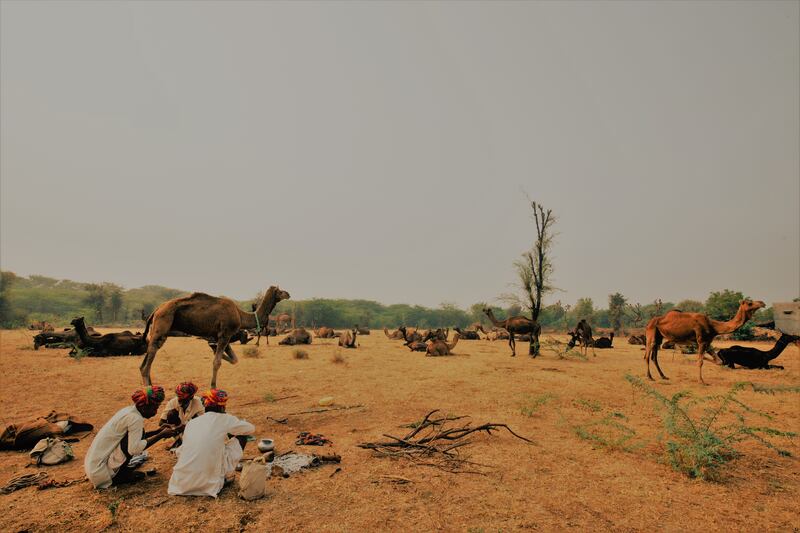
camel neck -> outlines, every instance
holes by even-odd
[[[749,318],[746,312],[741,307],[732,319],[724,322],[712,320],[711,321],[717,334],[725,334],[734,332],[744,324]]]

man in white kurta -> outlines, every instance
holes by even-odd
[[[213,389],[204,394],[203,401],[206,413],[189,421],[184,431],[182,444],[177,450],[178,459],[169,482],[168,491],[169,495],[200,496],[209,496],[216,497],[223,487],[226,479],[234,474],[235,469],[243,454],[242,444],[237,436],[251,435],[255,430],[254,425],[224,412],[228,396],[226,392],[218,389]]]
[[[162,438],[172,435],[175,431],[166,427],[148,436],[144,431],[144,419],[154,417],[164,397],[163,387],[153,386],[137,391],[132,395],[133,405],[122,408],[101,428],[92,442],[85,459],[84,466],[87,477],[96,488],[108,488],[112,483],[122,481],[129,482],[140,476],[132,476],[122,479],[118,475],[121,469],[128,473],[125,467],[131,457],[140,454],[147,448]]]

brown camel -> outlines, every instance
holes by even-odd
[[[422,341],[426,342],[430,340],[441,340],[446,342],[449,335],[449,327],[446,331],[441,328],[428,330],[423,337]]]
[[[395,331],[390,333],[388,329],[384,326],[383,330],[387,338],[391,340],[402,340],[404,339],[403,334],[399,329]]]
[[[261,324],[266,324],[270,313],[279,301],[290,298],[289,293],[280,289],[276,286],[272,286],[266,291],[254,314],[243,311],[229,298],[215,297],[202,293],[194,293],[190,296],[172,299],[160,305],[148,318],[145,329],[144,336],[148,343],[147,354],[139,368],[145,385],[151,385],[151,367],[156,354],[166,340],[170,330],[175,330],[199,337],[216,339],[217,343],[214,359],[211,387],[216,387],[217,374],[223,358],[234,365],[239,360],[229,345],[230,338],[243,329],[261,329]]]
[[[652,318],[646,328],[646,343],[645,357],[648,379],[653,380],[650,370],[650,360],[652,359],[659,374],[662,379],[668,379],[661,370],[657,358],[659,346],[664,339],[680,344],[695,341],[698,346],[698,370],[700,383],[705,384],[702,375],[702,368],[704,355],[710,348],[711,342],[717,335],[731,333],[738,329],[751,318],[758,309],[765,307],[765,302],[748,300],[741,301],[736,315],[730,320],[725,322],[713,320],[704,314],[675,311],[670,311],[663,315]],[[709,352],[718,363],[719,359],[713,352]]]
[[[460,336],[457,332],[453,337],[453,342],[448,344],[445,340],[437,338],[428,343],[426,352],[426,356],[440,356],[451,355],[454,348],[457,344]]]
[[[336,334],[333,328],[329,328],[323,326],[315,331],[315,335],[319,338],[335,338]]]
[[[646,343],[646,336],[642,334],[643,335],[631,335],[628,339],[628,343],[634,345],[645,345]]]
[[[287,345],[312,344],[312,337],[310,333],[303,327],[299,327],[291,331],[289,335],[288,335],[277,344],[282,345]]]
[[[358,333],[356,329],[351,330],[342,332],[339,337],[338,346],[345,348],[356,348],[356,338]]]
[[[540,325],[536,322],[523,316],[516,316],[510,317],[502,321],[497,320],[490,308],[484,308],[483,310],[495,327],[502,328],[508,332],[509,336],[509,345],[512,350],[512,357],[515,357],[515,334],[532,334],[531,339],[535,339],[538,341],[541,329]],[[533,352],[534,340],[530,340],[529,355],[536,356]]]
[[[418,331],[413,331],[409,333],[406,327],[402,326],[398,329],[403,335],[404,341],[405,341],[404,345],[408,347],[412,351],[426,351],[428,345],[421,341],[421,336]]]

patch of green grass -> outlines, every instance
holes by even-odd
[[[574,406],[587,410],[594,413],[600,412],[602,409],[602,405],[598,401],[583,399],[576,399],[572,401]]]
[[[276,397],[273,393],[269,392],[268,392],[263,395],[264,402],[265,401],[269,403],[273,403],[276,401]]]
[[[749,382],[754,392],[758,393],[774,395],[777,393],[800,393],[800,386],[774,386],[762,385],[755,383]]]
[[[668,398],[636,376],[626,375],[625,379],[636,389],[655,402],[657,415],[661,418],[663,433],[659,439],[663,441],[666,460],[674,469],[691,477],[706,480],[719,480],[727,464],[740,455],[734,445],[745,440],[753,440],[785,456],[791,455],[788,451],[779,448],[767,439],[774,437],[793,438],[797,434],[769,427],[749,425],[747,416],[756,416],[770,421],[772,416],[749,407],[736,397],[748,383],[737,383],[726,394],[701,397],[694,397],[690,392],[681,391]]]
[[[525,402],[521,408],[521,412],[524,416],[531,417],[538,413],[539,408],[546,404],[556,397],[550,393],[546,393],[532,397],[526,395],[524,400]]]
[[[637,435],[634,429],[618,421],[618,413],[612,413],[598,420],[594,420],[577,426],[573,426],[573,430],[579,438],[589,441],[609,449],[631,452],[643,446],[643,442],[634,442]]]

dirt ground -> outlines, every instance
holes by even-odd
[[[430,530],[488,532],[525,529],[642,531],[653,530],[797,531],[800,526],[800,438],[774,441],[793,454],[789,458],[753,442],[737,445],[743,455],[727,465],[722,482],[695,481],[670,469],[655,438],[662,427],[651,400],[634,391],[624,378],[626,373],[645,377],[641,348],[616,339],[614,349],[597,351],[597,357],[560,359],[548,348],[537,360],[526,357],[527,343],[518,343],[519,356],[512,359],[506,342],[460,341],[455,356],[434,358],[411,352],[375,330],[371,336],[360,337],[358,350],[340,350],[334,340],[316,340],[306,348],[308,359],[294,359],[292,347],[261,345],[258,357],[243,357],[243,347],[233,346],[241,360],[236,366],[223,363],[218,384],[232,395],[227,411],[255,423],[258,437],[274,437],[279,452],[295,449],[342,454],[341,472],[332,464],[269,482],[269,497],[255,502],[242,502],[229,487],[217,499],[168,497],[166,489],[174,460],[162,442],[152,447],[146,468],[156,467],[158,474],[137,485],[96,492],[87,482],[42,492],[30,487],[1,497],[0,531],[112,530],[141,531],[156,529],[222,531],[397,531]],[[1,331],[0,356],[2,424],[26,420],[58,408],[100,426],[129,401],[130,393],[139,386],[138,357],[71,359],[63,349],[31,350],[31,331]],[[474,423],[501,422],[536,442],[532,446],[505,433],[477,436],[465,451],[473,461],[492,466],[485,475],[448,472],[399,460],[378,458],[355,445],[408,430],[397,428],[437,408],[447,413],[471,416]],[[774,386],[800,386],[799,348],[791,345],[774,363],[785,365],[785,371],[731,370],[707,363],[703,371],[709,387],[697,384],[695,357],[663,352],[660,358],[668,380],[653,385],[666,396],[685,389],[701,395],[724,393],[739,380]],[[211,370],[211,353],[204,341],[172,337],[154,359],[154,381],[170,391],[183,379],[207,388]],[[578,437],[573,427],[612,412],[622,413],[645,445],[631,452],[612,450]],[[738,397],[748,405],[771,415],[770,427],[800,432],[800,397],[797,393],[759,394],[747,387]],[[82,465],[92,434],[74,445],[76,460],[46,469],[56,480],[83,477]],[[19,473],[33,472],[25,452],[0,452],[0,485]],[[364,404],[363,408],[290,416],[285,426],[267,419],[314,408],[323,396],[333,396],[337,406]],[[299,447],[293,444],[299,431],[322,433],[334,441],[331,448]],[[400,485],[387,476],[399,476],[411,481]],[[340,352],[345,363],[331,361]],[[248,446],[245,457],[257,452]]]

